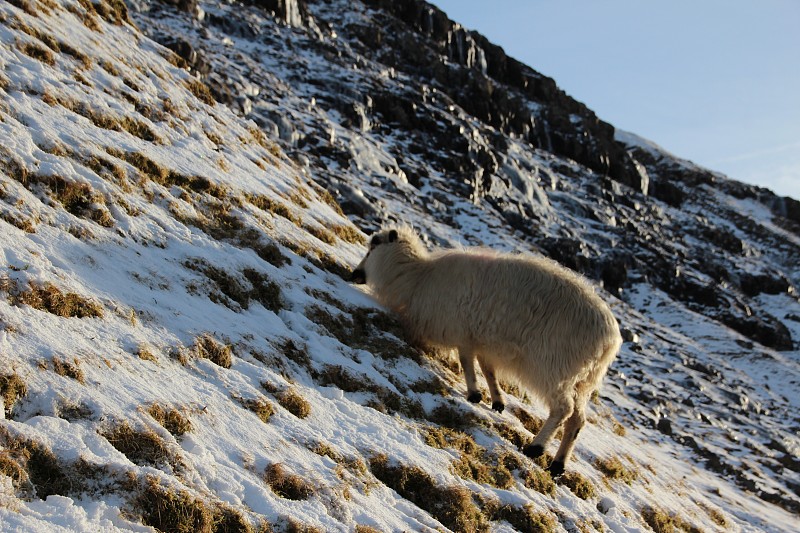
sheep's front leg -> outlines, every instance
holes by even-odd
[[[482,371],[486,379],[492,401],[492,409],[498,412],[503,412],[505,405],[503,395],[498,382],[494,367],[485,357],[479,357],[478,360]]]
[[[463,370],[467,387],[467,398],[470,403],[479,403],[482,399],[482,395],[478,388],[475,370],[475,354],[471,348],[461,347],[458,349],[460,362]]]

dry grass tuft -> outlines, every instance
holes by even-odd
[[[201,531],[210,531],[213,524],[213,513],[207,504],[190,496],[187,492],[178,492],[159,485],[155,477],[149,477],[146,485],[133,502],[136,509],[140,510],[142,522],[146,525],[153,527],[160,531],[176,531],[180,532]]]
[[[29,497],[44,499],[51,495],[67,495],[73,488],[73,482],[68,475],[67,471],[52,451],[40,443],[20,437],[13,437],[0,427],[0,472],[10,477],[16,490]]]
[[[158,468],[171,467],[175,469],[179,464],[179,460],[169,449],[163,439],[150,429],[138,430],[133,428],[126,422],[122,422],[99,433],[108,440],[110,444],[124,455],[132,462],[140,466],[150,466]]]
[[[531,469],[522,473],[523,484],[528,488],[553,497],[556,493],[556,486],[549,472],[541,469]]]
[[[147,408],[147,413],[157,421],[157,422],[174,436],[179,437],[193,430],[191,421],[177,409],[170,407],[163,406],[156,402]]]
[[[24,381],[15,373],[10,374],[4,374],[0,375],[0,395],[3,399],[4,403],[5,418],[9,419],[12,417],[13,407],[16,402],[27,394],[27,387]]]
[[[625,466],[618,457],[612,457],[604,459],[598,458],[594,461],[594,466],[604,474],[609,479],[623,481],[628,484],[637,479],[638,475],[636,471]]]
[[[186,88],[197,98],[202,102],[213,107],[216,103],[216,102],[208,86],[201,81],[193,78],[185,83]]]
[[[590,481],[578,473],[573,471],[567,471],[559,478],[558,483],[567,486],[571,492],[580,498],[586,500],[595,497],[596,491],[594,487]]]
[[[20,51],[32,58],[50,66],[55,66],[55,57],[51,50],[47,48],[31,42],[27,42],[19,45]]]
[[[648,506],[641,510],[642,519],[652,528],[655,533],[674,533],[678,531],[683,531],[689,533],[702,533],[701,529],[677,515],[671,515],[658,508]]]
[[[85,384],[85,376],[80,366],[79,360],[76,358],[71,361],[58,358],[53,358],[52,363],[54,372],[59,375],[71,378],[82,384]]]
[[[280,405],[286,409],[295,416],[302,419],[306,418],[311,412],[311,404],[306,400],[294,389],[290,389],[279,394],[278,393],[277,399]]]
[[[503,504],[497,500],[492,500],[484,503],[483,510],[489,520],[494,521],[504,520],[513,526],[515,530],[523,532],[547,533],[557,531],[558,520],[549,512],[537,512],[532,504],[521,506],[517,506],[509,504]]]
[[[204,333],[196,338],[193,351],[197,357],[207,359],[219,366],[228,369],[232,366],[232,348],[228,345],[221,343],[208,333]]]
[[[274,411],[273,405],[265,398],[249,399],[234,397],[242,406],[256,414],[264,423],[268,423]]]
[[[279,463],[275,463],[266,468],[264,475],[264,480],[271,488],[275,494],[282,498],[294,500],[307,500],[315,491],[314,487],[309,483],[299,476],[290,472],[286,467]]]
[[[514,479],[510,471],[498,457],[491,455],[483,448],[476,444],[473,437],[463,432],[443,427],[428,427],[424,437],[427,444],[433,447],[443,449],[453,449],[459,454],[459,458],[454,461],[452,465],[454,472],[460,477],[483,484],[487,484],[498,488],[507,489],[513,485]]]
[[[469,533],[489,531],[489,523],[475,503],[469,490],[462,486],[438,486],[430,475],[418,467],[401,465],[394,466],[389,464],[389,458],[384,454],[380,454],[370,459],[370,468],[376,477],[403,497],[428,512],[448,528],[454,531]]]
[[[67,318],[74,317],[78,318],[97,317],[103,317],[103,309],[101,305],[78,295],[74,293],[64,293],[53,284],[47,283],[42,286],[31,284],[28,290],[10,296],[10,304],[15,305],[25,304],[41,311],[45,311],[58,316]]]

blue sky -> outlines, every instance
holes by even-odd
[[[480,32],[512,56],[555,80],[563,90],[595,111],[601,119],[653,141],[675,154],[736,179],[765,186],[780,194],[800,199],[800,0],[492,0],[433,0],[451,19]]]

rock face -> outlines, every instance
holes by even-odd
[[[421,0],[308,1],[250,0],[241,4],[201,2],[202,21],[161,2],[142,2],[145,8],[136,14],[143,29],[179,54],[208,83],[216,97],[256,123],[296,161],[299,172],[306,172],[335,197],[347,215],[368,233],[390,221],[424,219],[431,241],[482,244],[486,228],[502,227],[508,232],[507,249],[536,250],[589,277],[618,299],[646,314],[673,308],[727,331],[738,347],[755,357],[764,350],[793,350],[798,347],[797,288],[800,282],[800,202],[737,182],[668,153],[649,142],[616,129],[558,88],[555,81],[510,57],[484,37],[450,20],[441,10]],[[659,429],[681,443],[697,443],[697,439],[679,434],[694,418],[673,424],[664,416]],[[659,392],[637,392],[644,405],[659,405]],[[679,325],[677,319],[670,326],[685,327],[682,342],[697,334],[691,319]],[[632,362],[639,383],[652,379]],[[681,359],[680,349],[668,348],[663,356]],[[646,342],[637,340],[631,351],[646,352]],[[693,375],[686,378],[689,390],[700,388]],[[703,457],[711,452],[687,445]]]

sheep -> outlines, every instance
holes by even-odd
[[[561,475],[575,445],[576,438],[586,419],[586,406],[618,352],[622,342],[618,324],[610,309],[584,278],[549,259],[523,255],[504,254],[485,249],[446,249],[429,252],[411,227],[383,229],[372,236],[367,254],[352,273],[351,282],[367,285],[378,302],[399,315],[413,340],[423,344],[457,350],[466,381],[468,402],[477,403],[483,399],[474,374],[476,358],[486,379],[494,410],[502,412],[505,405],[498,377],[517,382],[547,405],[550,414],[538,434],[522,451],[531,458],[539,457],[559,427],[564,426],[563,438],[549,469],[553,476]]]

